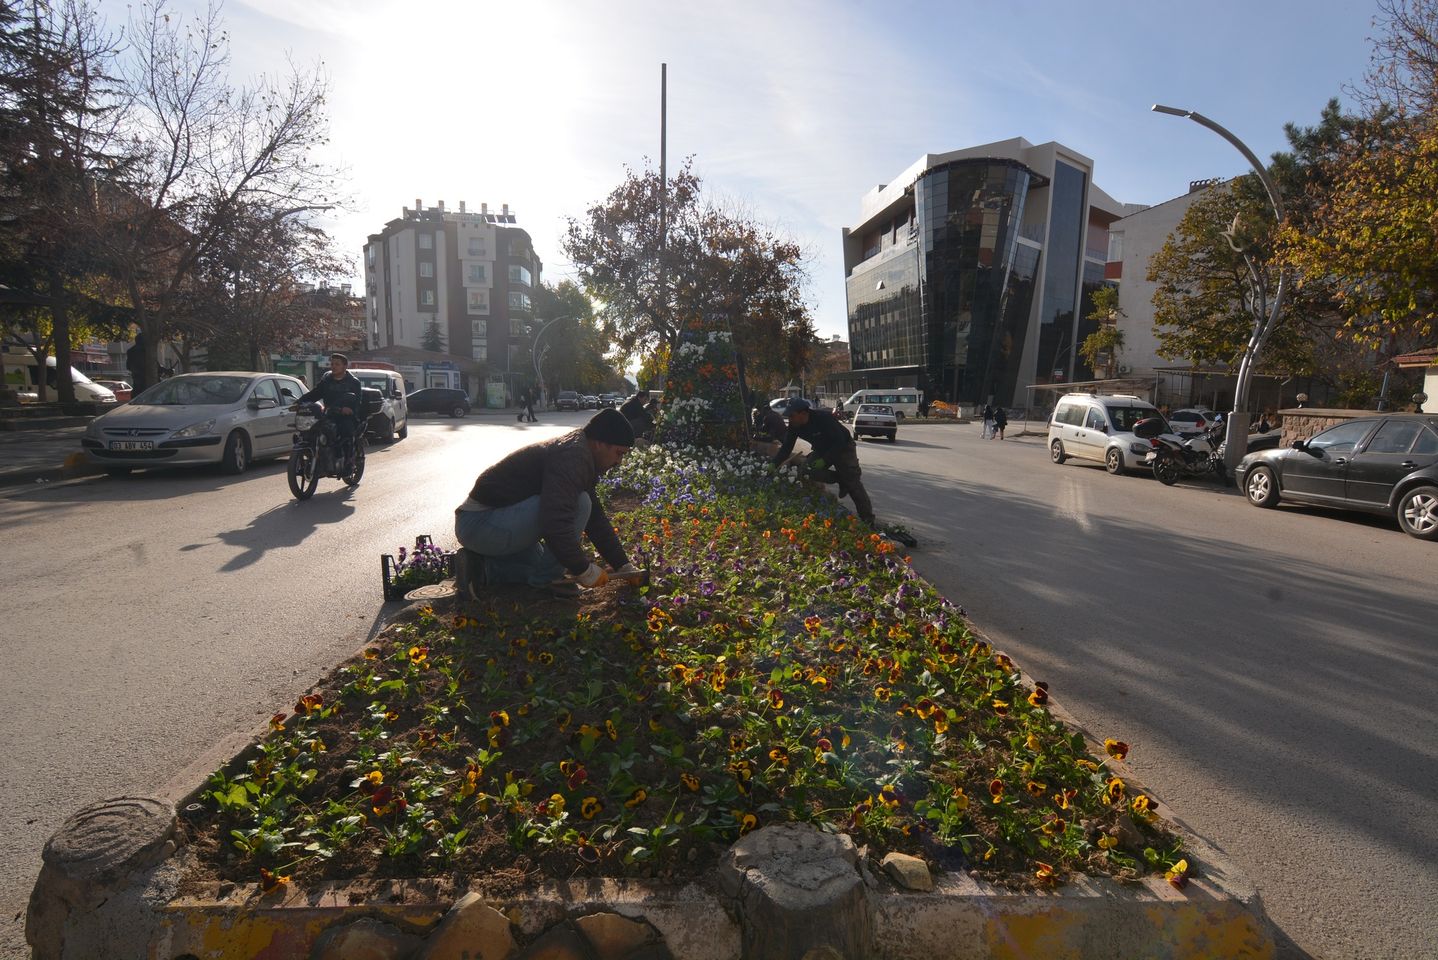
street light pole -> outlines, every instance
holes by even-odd
[[[540,350],[540,344],[545,335],[551,330],[558,326],[560,322],[572,319],[571,317],[566,316],[555,318],[546,323],[535,332],[532,344],[532,358],[538,387],[542,392],[544,388],[544,380],[542,374],[542,361],[544,352]]]
[[[1230,245],[1243,256],[1255,294],[1250,306],[1255,321],[1239,366],[1233,408],[1226,425],[1226,465],[1231,476],[1247,449],[1247,437],[1251,416],[1247,409],[1248,396],[1258,354],[1277,325],[1287,286],[1287,268],[1280,266],[1278,282],[1270,305],[1267,301],[1267,284],[1256,264],[1236,241],[1236,220],[1233,235],[1228,236]],[[1248,161],[1265,189],[1279,226],[1283,224],[1285,213],[1280,191],[1254,153],[1232,133],[1214,121],[1194,111],[1154,104],[1151,111],[1189,119],[1217,133],[1235,147]]]

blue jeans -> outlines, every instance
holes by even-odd
[[[484,557],[484,578],[487,583],[521,583],[541,587],[560,579],[567,571],[541,540],[540,497],[536,495],[513,505],[481,511],[460,511],[456,513],[455,532],[460,545]],[[588,493],[581,492],[576,499],[575,534],[581,537],[592,512]]]

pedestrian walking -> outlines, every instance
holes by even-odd
[[[993,408],[986,402],[982,408],[981,415],[982,420],[981,439],[989,439],[992,435]]]
[[[992,436],[1000,440],[1004,440],[1004,433],[1008,420],[1006,410],[1001,406],[995,406],[993,410],[993,432]]]
[[[538,386],[534,386],[525,391],[524,398],[524,402],[527,414],[528,422],[533,423],[538,421],[534,411],[534,405],[536,401],[539,390]]]

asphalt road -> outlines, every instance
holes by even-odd
[[[1033,676],[1050,682],[1055,696],[1095,734],[1129,742],[1133,770],[1188,824],[1227,852],[1258,886],[1269,913],[1286,936],[1285,956],[1329,959],[1438,957],[1438,592],[1438,545],[1407,538],[1390,520],[1293,507],[1262,511],[1210,483],[1166,488],[1148,476],[1111,477],[1095,466],[1049,464],[1043,438],[982,442],[977,427],[924,425],[902,430],[899,444],[864,442],[859,455],[879,519],[903,521],[922,540],[914,564]]]
[[[7,559],[0,600],[0,921],[0,958],[29,956],[23,937],[24,912],[44,842],[70,812],[98,800],[157,789],[226,735],[255,729],[370,638],[380,625],[382,601],[379,557],[425,533],[452,545],[454,507],[464,499],[478,472],[513,447],[584,422],[576,413],[521,427],[506,418],[415,419],[408,440],[371,448],[363,482],[352,494],[336,480],[322,480],[314,499],[298,504],[288,492],[284,461],[260,464],[237,479],[204,469],[145,472],[123,479],[101,477],[44,487],[0,491],[0,555]]]
[[[1296,945],[1323,959],[1434,957],[1438,933],[1438,761],[1435,546],[1411,540],[1384,521],[1292,509],[1262,512],[1211,486],[1163,487],[1148,478],[1108,476],[1097,468],[1049,465],[1041,440],[979,441],[976,426],[903,427],[898,444],[864,442],[860,457],[880,520],[902,521],[922,539],[914,563],[1094,732],[1130,742],[1132,767],[1186,822],[1225,849],[1260,887],[1270,914]],[[23,956],[23,911],[44,840],[73,809],[105,797],[156,789],[227,735],[253,729],[369,638],[381,623],[379,556],[422,532],[450,539],[453,511],[479,470],[515,446],[584,420],[571,413],[523,429],[503,420],[432,421],[412,428],[409,440],[373,452],[364,484],[352,494],[331,480],[306,504],[291,501],[280,462],[235,479],[202,470],[98,479],[0,494],[0,550],[9,560],[0,601],[0,704],[0,957]]]

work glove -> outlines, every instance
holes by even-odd
[[[592,562],[585,571],[576,577],[577,582],[586,588],[591,589],[603,586],[608,580],[608,574],[601,568]]]

